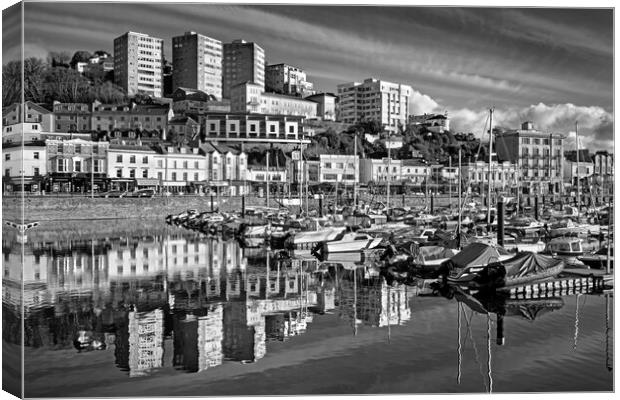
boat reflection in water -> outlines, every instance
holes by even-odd
[[[80,353],[98,350],[113,351],[116,365],[131,377],[145,376],[155,373],[164,366],[165,347],[172,345],[174,368],[195,373],[216,367],[227,361],[250,363],[265,357],[267,341],[283,341],[306,332],[315,315],[336,312],[340,317],[351,321],[356,331],[358,323],[375,327],[403,324],[411,317],[406,287],[388,287],[383,279],[364,262],[321,263],[314,259],[294,259],[260,249],[242,249],[236,241],[223,241],[182,232],[157,236],[50,242],[33,242],[24,248],[24,273],[25,345],[33,348],[60,349],[76,348]],[[20,295],[21,247],[3,246],[5,290],[3,294],[4,339],[12,343],[20,343],[19,301]]]

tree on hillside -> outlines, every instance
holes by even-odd
[[[55,67],[60,67],[69,68],[70,66],[71,57],[72,57],[70,53],[65,51],[60,52],[48,52],[47,62],[48,66]]]
[[[105,56],[109,57],[111,56],[110,53],[107,52],[103,50],[97,50],[92,54],[97,57]]]
[[[90,82],[75,70],[59,67],[49,69],[45,75],[43,84],[44,88],[44,102],[50,104],[55,100],[62,102],[86,102],[90,101],[89,95],[90,89]]]
[[[125,93],[122,88],[110,82],[104,82],[97,85],[93,85],[90,89],[89,97],[90,101],[98,100],[103,103],[112,104],[117,104],[126,102],[127,98]]]
[[[75,69],[78,62],[88,62],[89,60],[92,56],[90,52],[82,50],[79,50],[74,53],[72,58],[71,59],[70,64],[71,68]]]
[[[43,102],[43,89],[42,80],[45,69],[45,65],[42,60],[35,58],[28,58],[24,60],[24,96],[26,101]],[[22,63],[19,61],[11,61],[3,66],[2,73],[2,84],[3,94],[2,103],[4,107],[21,101],[22,79]]]

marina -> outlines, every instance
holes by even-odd
[[[253,247],[234,235],[224,239],[221,228],[206,229],[206,233],[186,228],[194,218],[202,220],[205,227],[231,222],[230,217],[204,219],[198,209],[136,230],[130,222],[109,221],[100,234],[69,235],[62,242],[50,241],[55,228],[46,222],[31,228],[27,243],[15,243],[17,232],[4,227],[5,290],[3,297],[4,347],[16,346],[18,319],[11,280],[19,268],[19,252],[24,249],[27,396],[56,396],[70,384],[76,396],[187,395],[205,389],[210,395],[345,393],[418,393],[546,391],[611,390],[613,354],[598,338],[603,332],[611,342],[613,282],[603,269],[569,268],[551,278],[526,281],[495,290],[478,290],[440,278],[436,270],[456,256],[467,258],[461,250],[412,242],[413,258],[402,253],[386,254],[396,243],[378,248],[327,254],[325,258],[305,254],[301,257],[284,245],[275,249],[265,237]],[[594,372],[575,384],[575,366]],[[322,380],[293,380],[302,372],[326,377]],[[558,261],[549,256],[521,252],[517,256]],[[372,363],[381,367],[381,373],[367,371],[358,367]],[[80,232],[82,221],[69,222],[69,232]],[[283,386],[277,383],[288,377],[296,383]],[[494,249],[482,243],[474,244],[488,252]],[[511,261],[515,254],[507,253],[499,259]],[[327,380],[329,375],[338,374],[338,381]],[[422,367],[432,361],[434,369]]]

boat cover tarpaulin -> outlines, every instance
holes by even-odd
[[[456,253],[456,251],[452,249],[441,246],[423,246],[419,248],[419,252],[417,256],[414,261],[419,264],[423,264],[427,261],[453,257]]]
[[[486,266],[491,263],[500,261],[500,254],[496,248],[483,243],[474,242],[468,245],[457,254],[448,260],[441,264],[443,265],[447,265],[450,270],[455,269],[453,268],[460,269],[470,266]]]
[[[540,273],[557,266],[564,261],[558,260],[550,256],[529,252],[522,252],[512,258],[502,262],[506,270],[506,278],[521,277],[528,275]]]

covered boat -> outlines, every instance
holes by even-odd
[[[489,264],[504,261],[512,256],[502,248],[493,246],[478,242],[474,242],[469,244],[457,254],[442,263],[440,268],[449,281],[456,283],[467,283],[473,280],[478,280],[480,274],[486,274],[486,269]]]
[[[471,288],[499,288],[524,284],[557,276],[564,268],[564,262],[553,257],[531,252],[522,252],[511,258],[489,263],[487,266],[471,267],[464,269],[460,275],[453,277],[449,277],[448,279],[458,284],[463,284]]]

